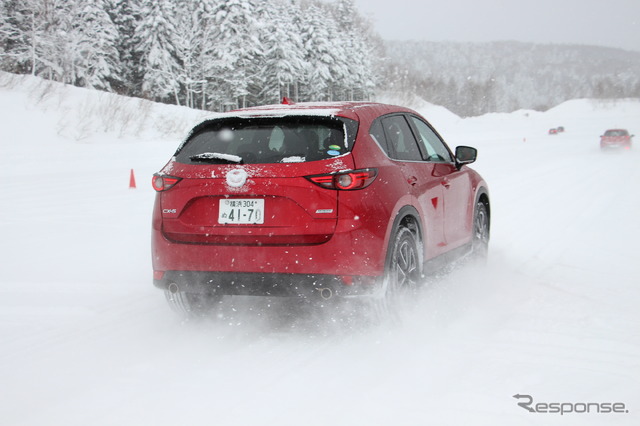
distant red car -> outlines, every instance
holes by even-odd
[[[600,145],[601,149],[622,148],[626,149],[630,149],[632,145],[632,139],[635,135],[630,135],[626,129],[610,129],[606,130],[604,134],[600,136]]]
[[[209,312],[227,295],[297,296],[321,298],[363,296],[387,305],[403,292],[415,288],[422,281],[423,274],[466,254],[486,256],[489,237],[490,202],[487,185],[478,173],[466,166],[476,160],[475,148],[459,146],[454,155],[431,125],[421,116],[408,108],[372,103],[303,103],[250,108],[220,114],[197,125],[160,172],[154,175],[153,186],[157,193],[153,214],[152,251],[155,286],[165,290],[169,304],[188,313]]]

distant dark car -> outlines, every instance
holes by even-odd
[[[559,128],[558,126],[556,130],[557,132],[558,133],[563,133],[565,130],[563,126],[559,126]]]
[[[550,135],[554,135],[558,133],[556,128],[551,128],[550,130],[549,128],[548,134]]]
[[[242,109],[219,115],[196,126],[164,168],[152,178],[157,195],[153,215],[152,243],[154,284],[165,291],[170,305],[188,314],[213,310],[226,295],[292,296],[327,298],[367,296],[383,309],[400,294],[419,285],[424,272],[467,253],[481,259],[487,254],[490,208],[487,185],[479,174],[467,166],[476,160],[476,149],[459,145],[453,152],[425,119],[410,109],[374,103],[304,103]]]
[[[630,149],[632,145],[632,139],[635,135],[630,135],[626,129],[610,129],[606,130],[604,134],[600,136],[600,145],[601,149],[616,149],[621,148],[626,149]]]

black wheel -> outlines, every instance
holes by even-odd
[[[380,320],[391,319],[398,320],[401,308],[416,292],[422,281],[422,255],[419,243],[413,231],[408,228],[404,227],[398,230],[391,246],[384,275],[381,279],[378,289],[373,297],[374,314]]]
[[[197,318],[212,317],[219,311],[222,300],[222,296],[209,293],[193,293],[181,291],[176,284],[171,284],[165,292],[166,299],[170,307],[179,314],[185,318]]]
[[[487,206],[483,201],[478,201],[475,209],[473,227],[472,252],[473,259],[485,263],[488,256],[488,248],[490,233],[490,220]]]

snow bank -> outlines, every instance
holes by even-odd
[[[148,181],[166,162],[200,112],[164,105],[155,105],[1,73],[0,102],[0,180],[0,255],[3,264],[0,279],[0,420],[6,425],[253,425],[280,424],[313,425],[585,425],[640,425],[640,322],[637,247],[640,236],[640,150],[600,153],[597,139],[603,128],[623,126],[639,136],[640,101],[620,101],[608,107],[586,100],[572,101],[544,113],[521,111],[460,120],[435,106],[418,107],[445,134],[450,144],[478,146],[480,159],[473,165],[489,182],[492,200],[492,235],[487,268],[464,268],[430,279],[400,326],[343,329],[335,319],[305,315],[299,306],[276,300],[232,299],[222,321],[182,324],[166,306],[162,293],[153,287],[150,250],[151,212],[155,194]],[[628,413],[534,414],[519,406],[513,394],[530,395],[536,403],[624,403]],[[123,112],[104,122],[104,107],[115,102]],[[138,189],[128,189],[130,168],[137,172]],[[551,137],[545,131],[562,124],[568,131]],[[159,121],[173,121],[166,131]]]
[[[28,133],[37,128],[36,132],[41,132],[44,127],[49,135],[55,135],[67,140],[80,141],[122,142],[122,139],[134,140],[173,139],[183,137],[189,129],[208,113],[183,107],[156,103],[138,98],[131,98],[110,93],[88,90],[45,80],[27,75],[16,75],[0,71],[0,91],[2,95],[1,108],[18,122],[27,124],[20,128],[18,134]],[[25,121],[15,115],[28,110],[32,116],[30,121]]]

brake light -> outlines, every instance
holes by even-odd
[[[181,178],[164,175],[159,174],[155,173],[152,179],[152,185],[154,189],[159,192],[168,190],[177,184],[181,179]]]
[[[326,189],[345,190],[356,190],[365,188],[371,184],[375,179],[377,175],[377,169],[370,168],[372,169],[363,169],[339,172],[328,174],[305,176],[306,179]]]

